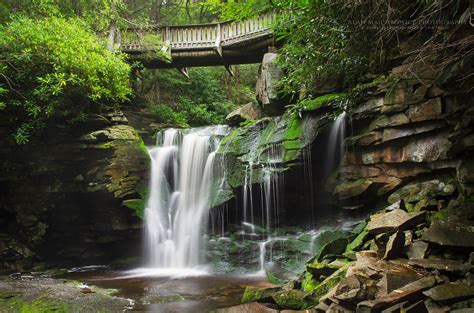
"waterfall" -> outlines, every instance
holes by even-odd
[[[210,203],[211,189],[214,183],[219,183],[223,178],[216,174],[214,170],[214,161],[218,145],[221,137],[227,130],[226,126],[209,127],[185,130],[169,129],[159,134],[156,147],[149,150],[152,162],[152,167],[149,198],[145,212],[145,239],[147,262],[149,267],[158,268],[191,268],[201,264],[201,256],[204,252],[203,236],[205,232]]]
[[[332,170],[339,166],[344,152],[344,141],[346,129],[346,112],[342,112],[336,119],[331,126],[328,141],[326,158],[327,170],[325,174],[326,178],[330,176]]]

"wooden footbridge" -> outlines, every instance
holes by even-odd
[[[275,19],[275,13],[270,13],[251,19],[239,21],[228,21],[219,23],[207,24],[154,27],[145,31],[135,31],[133,36],[124,37],[118,47],[132,59],[139,60],[148,68],[176,68],[180,70],[186,75],[188,67],[211,66],[225,66],[231,72],[230,65],[260,63],[264,55],[274,43],[274,33],[271,26]],[[171,62],[165,62],[156,57],[152,58],[155,47],[145,42],[146,35],[158,35],[161,40],[165,42],[162,51],[170,54]]]

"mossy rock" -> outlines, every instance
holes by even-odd
[[[304,112],[305,111],[310,111],[315,110],[325,105],[327,105],[342,100],[348,95],[344,93],[332,93],[330,94],[326,94],[318,97],[314,99],[310,99],[302,101],[300,104],[302,107]]]
[[[324,280],[317,287],[313,289],[308,297],[309,297],[316,303],[318,303],[320,299],[336,286],[345,276],[348,268],[348,266],[344,266],[346,267],[342,267]]]
[[[275,302],[280,308],[285,309],[299,310],[308,309],[316,304],[310,299],[306,299],[307,292],[297,289],[293,289],[291,290],[287,290],[281,291],[272,295],[272,298]]]
[[[367,230],[363,230],[363,231],[359,233],[357,237],[346,246],[346,252],[351,251],[358,250],[363,246],[366,241],[368,237],[369,233]]]
[[[322,277],[327,277],[329,276],[340,268],[340,266],[333,265],[324,263],[320,263],[314,262],[316,263],[308,263],[306,264],[306,268],[307,272],[311,273],[311,274],[314,278],[319,279]]]
[[[280,291],[280,288],[266,288],[250,287],[246,287],[244,291],[244,293],[241,300],[241,303],[247,303],[256,301],[265,302],[273,302],[272,299],[272,295],[275,293]]]
[[[315,261],[323,258],[327,254],[332,254],[337,255],[342,254],[345,250],[348,241],[353,239],[355,235],[351,232],[340,230],[329,230],[321,233],[316,237],[313,244],[314,250],[314,257],[308,262],[311,263]]]

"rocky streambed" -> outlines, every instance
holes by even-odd
[[[417,212],[407,212],[403,201],[398,201],[384,210],[370,216],[365,227],[358,227],[354,230],[359,233],[345,246],[345,239],[331,238],[307,264],[304,273],[297,279],[275,288],[247,288],[242,299],[244,305],[225,312],[236,312],[240,310],[257,310],[261,312],[273,312],[284,309],[298,310],[311,309],[317,312],[472,312],[474,305],[474,282],[473,278],[474,252],[474,241],[473,204],[459,199],[452,201],[448,214],[438,211],[421,210]]]

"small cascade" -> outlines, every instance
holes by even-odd
[[[214,163],[216,152],[221,136],[226,134],[227,126],[216,126],[186,130],[169,129],[159,134],[157,141],[157,147],[149,150],[152,161],[152,171],[150,187],[150,195],[145,212],[145,235],[148,266],[158,268],[189,268],[199,265],[204,246],[202,237],[205,233],[210,202],[211,189],[214,183],[220,184],[223,177],[215,174],[222,171],[214,171]]]
[[[346,112],[344,111],[338,116],[331,126],[328,140],[326,160],[325,164],[327,164],[326,168],[328,172],[324,173],[326,178],[330,176],[332,170],[339,166],[342,160],[342,156],[344,152],[344,140],[346,132]]]
[[[259,261],[260,267],[258,272],[256,273],[259,274],[265,274],[265,246],[267,242],[265,241],[259,243]]]

